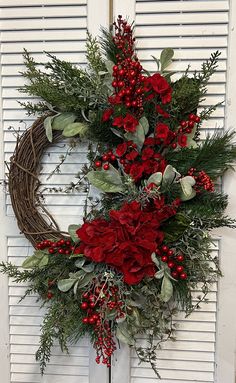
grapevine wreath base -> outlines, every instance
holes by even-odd
[[[87,45],[88,68],[83,69],[48,54],[49,60],[42,70],[28,53],[24,53],[26,69],[23,75],[28,82],[20,91],[39,98],[40,102],[23,104],[29,114],[42,115],[19,139],[9,167],[9,189],[13,207],[20,229],[35,247],[34,253],[23,262],[22,269],[8,263],[1,263],[1,270],[18,282],[30,282],[24,296],[37,293],[46,312],[41,329],[40,345],[36,355],[43,372],[50,358],[53,341],[57,338],[63,351],[67,351],[68,342],[77,342],[83,335],[89,335],[97,354],[96,361],[109,367],[111,357],[117,346],[117,339],[133,347],[141,362],[149,362],[158,377],[157,350],[163,342],[173,337],[175,328],[172,317],[184,309],[188,316],[206,296],[211,284],[216,281],[220,273],[218,262],[211,254],[212,239],[210,233],[212,229],[224,226],[234,227],[234,221],[224,214],[228,197],[217,188],[217,181],[235,161],[236,151],[232,144],[233,132],[216,132],[202,143],[199,138],[200,126],[218,106],[198,109],[206,93],[208,80],[216,70],[219,52],[213,53],[209,60],[202,64],[201,70],[190,75],[188,68],[180,78],[167,69],[175,54],[171,48],[164,49],[159,59],[154,58],[158,70],[152,75],[142,67],[136,54],[133,28],[120,15],[114,26],[114,33],[103,30],[99,42],[88,34]],[[68,137],[70,150],[84,138],[88,143],[88,162],[78,175],[78,184],[71,183],[63,192],[87,190],[87,205],[91,206],[85,212],[83,225],[70,224],[68,233],[61,233],[54,219],[44,208],[39,180],[41,156],[51,143],[57,142]],[[196,288],[202,292],[197,303],[192,300],[192,291]],[[90,184],[100,191],[99,199],[91,197]],[[144,333],[146,341],[139,341]]]

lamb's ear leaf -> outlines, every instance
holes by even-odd
[[[161,72],[162,72],[171,64],[173,56],[174,56],[174,52],[172,48],[166,48],[162,50],[160,57],[161,68]]]
[[[169,301],[171,298],[173,294],[173,286],[169,278],[165,275],[162,281],[161,290],[161,298],[165,303]]]
[[[52,122],[52,129],[55,130],[64,130],[64,128],[68,125],[72,123],[76,120],[77,116],[74,113],[70,112],[64,112],[66,113],[62,113],[56,116],[55,117]]]
[[[111,165],[110,166],[108,170],[99,170],[95,171],[93,170],[88,173],[87,176],[88,179],[91,184],[104,192],[113,193],[119,192],[123,192],[124,191],[124,187],[121,174]]]
[[[46,136],[47,137],[49,142],[52,142],[53,138],[52,127],[52,123],[54,116],[50,116],[46,117],[43,123],[44,125]]]
[[[69,278],[67,279],[63,279],[58,281],[57,286],[58,284],[58,289],[63,292],[66,292],[70,290],[75,283],[76,283],[77,279],[73,279]]]

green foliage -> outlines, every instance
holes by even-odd
[[[104,59],[102,57],[102,52],[101,54],[99,43],[96,37],[93,37],[88,31],[87,35],[86,46],[86,52],[87,50],[86,56],[89,67],[89,70],[97,75],[101,72],[106,71],[106,67],[104,63]]]
[[[118,170],[116,170],[111,164],[109,170],[101,170],[93,171],[95,170],[90,171],[87,175],[87,177],[91,184],[93,185],[104,192],[109,193],[125,192],[124,191],[124,187],[122,178]]]
[[[214,181],[220,176],[222,176],[227,169],[231,168],[236,158],[236,149],[234,145],[233,147],[232,141],[235,135],[235,132],[215,132],[212,137],[208,136],[206,139],[198,148],[194,149],[184,148],[179,151],[170,152],[166,154],[166,158],[169,163],[178,168],[178,171],[182,174],[187,174],[188,170],[193,167],[198,171],[204,170]]]

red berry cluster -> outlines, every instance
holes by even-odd
[[[116,349],[116,345],[112,335],[112,332],[108,321],[106,319],[104,322],[98,321],[94,329],[97,337],[97,339],[94,344],[97,353],[96,362],[98,364],[102,362],[104,364],[108,366],[106,367],[111,367],[110,360],[110,358]]]
[[[96,362],[105,364],[110,368],[110,357],[116,349],[115,343],[112,337],[112,333],[110,328],[109,323],[105,318],[108,307],[110,311],[116,310],[116,319],[121,318],[124,314],[121,308],[123,306],[123,302],[120,299],[118,292],[118,288],[115,286],[110,287],[109,291],[107,290],[107,286],[103,285],[102,287],[98,286],[95,288],[94,293],[88,292],[83,293],[83,301],[81,304],[81,308],[86,311],[86,315],[83,319],[83,323],[86,324],[93,325],[97,340],[95,341],[94,346],[97,352]]]
[[[55,284],[55,280],[48,280],[48,288],[47,297],[49,300],[53,298],[53,291],[52,293],[51,289]]]
[[[83,294],[83,300],[81,304],[82,311],[83,310],[85,310],[87,314],[88,315],[83,318],[83,323],[85,324],[89,324],[93,325],[96,324],[100,317],[98,313],[95,311],[93,310],[96,308],[97,304],[95,301],[96,297],[88,292],[87,292]]]
[[[109,101],[112,105],[123,103],[128,108],[132,108],[142,113],[143,109],[143,95],[144,91],[143,84],[145,77],[141,74],[142,70],[142,66],[136,57],[133,57],[134,53],[134,41],[132,29],[130,25],[128,25],[126,20],[123,20],[121,16],[119,16],[116,24],[114,22],[116,34],[113,38],[114,43],[119,50],[119,54],[116,55],[117,65],[113,65],[113,80],[112,85],[115,91],[113,96],[109,97]]]
[[[182,264],[180,264],[184,261],[184,257],[180,252],[179,254],[175,254],[174,250],[170,249],[167,245],[163,245],[160,249],[157,250],[157,254],[161,257],[162,262],[165,262],[171,270],[171,274],[173,278],[178,279],[186,280],[187,279],[187,275]]]
[[[187,137],[186,134],[190,134],[192,132],[195,123],[199,124],[201,120],[200,117],[194,114],[190,114],[188,118],[188,120],[182,120],[180,123],[180,127],[177,132],[177,141],[172,143],[172,147],[174,150],[177,146],[177,142],[178,142],[179,145],[183,147],[186,146],[187,141]]]
[[[94,163],[95,167],[98,168],[103,167],[104,170],[108,170],[110,166],[109,167],[109,163],[112,163],[116,161],[116,157],[110,149],[108,152],[104,153],[103,154],[100,159],[97,159]]]
[[[204,171],[203,170],[199,172],[196,171],[196,168],[192,168],[188,171],[188,175],[192,176],[195,179],[196,183],[194,187],[197,193],[200,193],[202,189],[206,190],[207,191],[212,192],[216,189],[214,189],[214,184],[213,182],[207,173]]]
[[[48,253],[51,254],[57,253],[62,254],[69,255],[74,251],[74,247],[72,244],[70,239],[68,240],[66,240],[62,239],[58,241],[54,241],[46,240],[42,241],[36,245],[36,248],[39,250],[43,250],[47,249]]]

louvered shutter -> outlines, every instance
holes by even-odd
[[[136,0],[128,3],[124,1],[115,1],[115,14],[130,15],[130,19],[135,18],[135,30],[138,54],[144,68],[152,72],[157,68],[151,56],[159,57],[162,49],[170,46],[175,50],[174,61],[169,69],[181,73],[172,78],[178,78],[190,63],[190,73],[197,69],[200,69],[202,61],[210,57],[211,53],[217,50],[221,51],[218,70],[212,77],[208,86],[208,93],[201,106],[209,106],[225,100],[226,96],[226,78],[230,79],[227,72],[227,61],[229,54],[229,11],[233,12],[232,7],[232,2],[220,0],[216,1],[209,0],[203,1],[188,0],[164,1]],[[225,318],[227,314],[218,313],[219,297],[218,285],[214,285],[209,296],[209,302],[201,304],[201,308],[186,319],[183,313],[176,318],[177,328],[176,334],[177,342],[168,341],[158,353],[157,364],[163,383],[191,383],[195,382],[208,383],[233,383],[234,368],[232,363],[235,344],[229,341],[229,331],[230,323]],[[119,351],[113,361],[112,383],[119,383],[121,380],[128,383],[156,383],[156,377],[148,364],[140,364],[134,352],[123,346]],[[223,129],[225,120],[225,105],[219,105],[208,121],[204,122],[201,132],[202,139],[216,128]],[[224,255],[220,238],[216,239],[212,251],[212,255],[222,258],[221,263],[229,282],[225,279],[221,282],[220,301],[222,308],[226,307],[224,303],[225,291],[225,285],[233,287],[230,271],[224,263]],[[230,358],[227,370],[222,347]],[[226,342],[222,342],[223,334],[224,330],[231,350],[227,350]],[[235,204],[231,203],[232,215],[235,210]],[[219,316],[224,318],[224,323],[219,322]],[[194,294],[194,300],[199,294],[198,290]],[[227,192],[232,193],[232,189],[225,188]],[[229,238],[232,244],[233,235]],[[234,24],[230,24],[232,31]],[[233,301],[233,292],[230,297]],[[230,45],[231,51],[234,45]],[[227,255],[230,249],[226,249]],[[233,311],[235,319],[235,308]],[[233,254],[231,249],[231,259]]]
[[[108,10],[106,1],[102,1],[95,20],[93,12],[95,0],[51,0],[29,1],[9,0],[1,2],[1,32],[2,106],[2,128],[1,135],[4,145],[1,161],[9,161],[15,146],[15,137],[13,130],[21,132],[33,122],[34,117],[27,117],[17,101],[25,101],[31,99],[24,94],[18,92],[17,88],[23,84],[24,80],[18,72],[24,69],[22,56],[23,48],[27,49],[38,62],[46,62],[44,51],[52,53],[63,59],[79,64],[85,64],[85,44],[87,27],[92,33],[97,34],[99,28],[100,20],[103,25],[107,25]],[[0,357],[1,375],[0,382],[5,383],[93,383],[97,378],[106,383],[107,375],[107,369],[103,367],[99,368],[95,364],[93,351],[86,337],[76,345],[70,347],[70,355],[63,354],[57,344],[53,349],[53,355],[44,376],[40,376],[39,365],[35,361],[35,353],[38,347],[40,327],[44,310],[40,310],[36,295],[28,297],[19,304],[19,299],[24,293],[26,286],[17,284],[10,280],[7,288],[7,280],[1,276],[1,291],[3,295],[1,303],[1,310],[3,314],[1,320]],[[8,192],[1,194],[1,243],[4,249],[0,257],[20,266],[24,258],[32,253],[32,248],[24,237],[20,234],[15,221]],[[42,163],[43,168],[41,178],[44,186],[49,187],[67,186],[71,181],[77,182],[74,176],[86,161],[86,145],[83,145],[70,155],[61,169],[61,173],[47,180],[48,175],[58,163],[61,155],[65,154],[66,147],[61,143],[48,149],[43,158]],[[47,191],[45,203],[64,231],[70,223],[81,223],[85,194],[51,194]],[[1,178],[4,178],[4,173],[7,169],[1,168]]]

